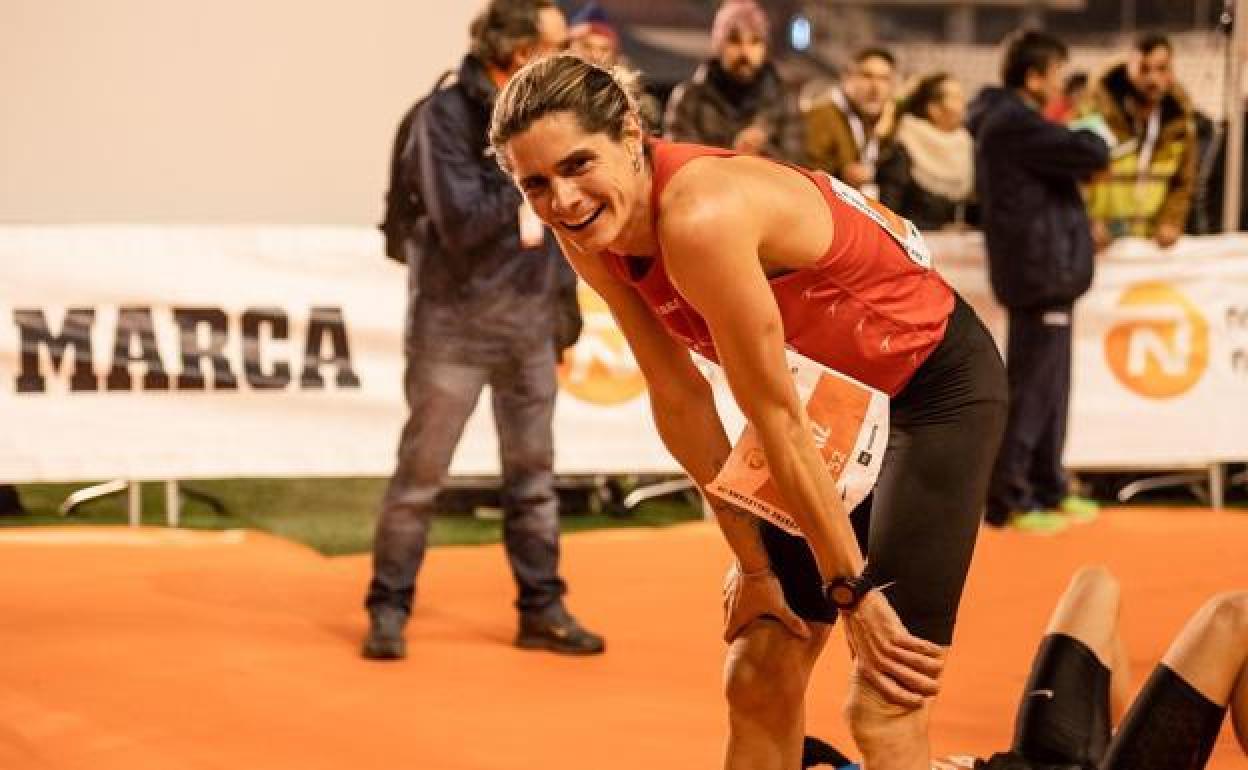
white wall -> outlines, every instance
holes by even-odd
[[[0,222],[291,223],[373,223],[379,220],[393,129],[410,103],[429,88],[440,71],[457,65],[468,43],[467,27],[481,0],[0,0]]]

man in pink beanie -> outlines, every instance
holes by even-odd
[[[799,163],[804,161],[802,127],[795,100],[769,60],[769,22],[762,8],[753,0],[727,0],[717,12],[711,30],[711,40],[714,57],[701,65],[690,79],[674,88],[666,113],[665,134],[669,139],[713,146]]]

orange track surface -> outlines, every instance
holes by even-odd
[[[512,650],[512,588],[500,547],[439,549],[428,560],[406,662],[364,663],[355,652],[366,622],[359,601],[369,573],[367,557],[327,559],[286,541],[262,535],[84,528],[0,531],[0,768],[75,770],[265,769],[556,770],[716,767],[725,727],[719,689],[718,590],[727,555],[712,526],[697,524],[667,530],[598,532],[564,538],[564,570],[572,585],[571,606],[584,621],[609,636],[608,654],[592,660]],[[1248,514],[1121,509],[1088,526],[1052,539],[985,531],[981,540],[933,733],[937,750],[988,753],[1008,742],[1014,700],[1052,603],[1077,565],[1101,560],[1124,579],[1126,634],[1137,684],[1189,613],[1213,592],[1248,585]],[[847,744],[837,709],[845,670],[844,643],[836,636],[813,684],[810,732]],[[1226,727],[1211,768],[1248,770]]]

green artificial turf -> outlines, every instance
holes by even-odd
[[[184,497],[179,525],[196,529],[254,528],[300,542],[327,554],[363,553],[371,548],[375,516],[387,480],[378,478],[310,479],[236,479],[183,482],[183,488],[212,495],[225,506],[219,514],[206,503]],[[0,526],[73,525],[123,525],[127,523],[127,499],[124,493],[86,503],[69,516],[61,516],[57,510],[68,495],[91,482],[20,485],[19,490],[27,515],[0,516]],[[700,518],[700,508],[680,496],[645,502],[630,514],[617,516],[585,510],[591,507],[583,494],[570,496],[563,506],[562,529],[569,532],[615,527],[662,526]],[[501,522],[495,517],[497,510],[487,506],[476,509],[486,517],[463,513],[437,515],[430,538],[433,545],[465,545],[498,542],[501,538]],[[164,484],[146,483],[142,487],[143,525],[164,525]]]

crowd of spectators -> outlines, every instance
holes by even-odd
[[[771,38],[765,13],[754,0],[727,0],[720,7],[710,31],[714,56],[674,90],[660,131],[666,137],[766,155],[827,172],[881,202],[925,230],[978,226],[980,191],[974,186],[973,147],[965,126],[968,95],[956,78],[945,72],[917,73],[903,80],[904,65],[895,52],[874,44],[848,53],[837,83],[828,88],[813,89],[795,104],[790,86],[779,80],[768,45]],[[1197,110],[1173,72],[1174,47],[1164,35],[1145,34],[1121,57],[1111,57],[1101,73],[1074,72],[1064,79],[1059,94],[1032,106],[1054,124],[1098,133],[1112,149],[1109,165],[1080,183],[1098,251],[1122,236],[1147,237],[1168,248],[1182,233],[1201,234],[1220,230],[1221,178],[1217,160],[1224,147],[1212,121]]]

